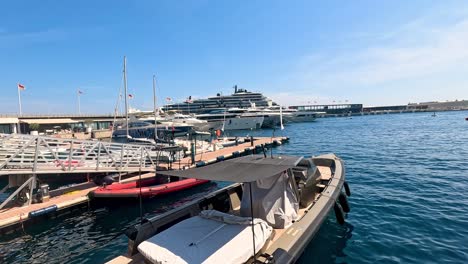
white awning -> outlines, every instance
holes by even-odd
[[[74,120],[67,118],[63,118],[61,119],[21,119],[20,121],[21,123],[34,124],[32,123],[39,124],[62,124],[77,123],[81,121]]]
[[[1,118],[0,119],[0,124],[13,124],[18,123],[18,118],[14,117],[3,117]]]

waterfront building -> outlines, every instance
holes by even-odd
[[[361,104],[331,104],[327,105],[306,105],[292,106],[288,107],[291,109],[295,109],[299,111],[306,111],[323,112],[327,114],[338,114],[355,113],[359,113],[363,111],[363,105]]]
[[[9,117],[5,116],[7,117],[0,117],[0,135],[1,133],[8,134],[17,133],[17,128],[19,121],[17,117]]]

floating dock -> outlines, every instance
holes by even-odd
[[[40,203],[32,204],[20,207],[9,207],[0,209],[0,233],[10,233],[23,228],[25,224],[49,216],[53,216],[82,207],[88,206],[90,201],[88,194],[98,187],[92,182],[77,185],[67,190],[57,193],[57,191],[51,191],[51,197],[49,201]],[[256,153],[263,153],[265,147],[269,148],[275,146],[280,145],[289,140],[287,137],[254,137],[250,141],[227,147],[210,152],[206,152],[195,155],[195,160],[191,157],[187,157],[175,162],[170,165],[171,169],[185,169],[203,166],[228,159]],[[154,172],[146,172],[140,176],[144,178],[154,177]],[[124,182],[138,180],[140,175],[121,180]]]

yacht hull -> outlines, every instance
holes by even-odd
[[[262,124],[263,124],[264,118],[263,116],[240,116],[238,117],[226,119],[224,123],[224,130],[248,130],[257,129],[261,128]]]

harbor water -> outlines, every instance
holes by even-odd
[[[290,142],[274,149],[273,154],[312,155],[334,152],[345,160],[347,177],[352,193],[349,198],[351,209],[345,225],[339,226],[331,213],[319,231],[309,244],[298,262],[305,263],[468,263],[468,148],[468,122],[464,120],[468,112],[443,112],[434,117],[429,113],[378,115],[320,119],[312,123],[288,124],[283,131],[278,130],[240,131],[232,135],[282,135],[291,137]],[[138,202],[109,205],[90,205],[88,209],[76,211],[32,226],[19,233],[0,236],[0,263],[101,263],[124,253],[127,246],[127,239],[123,232],[128,227],[141,221]],[[156,215],[181,205],[224,185],[223,183],[211,183],[183,192],[143,202],[144,216]]]

